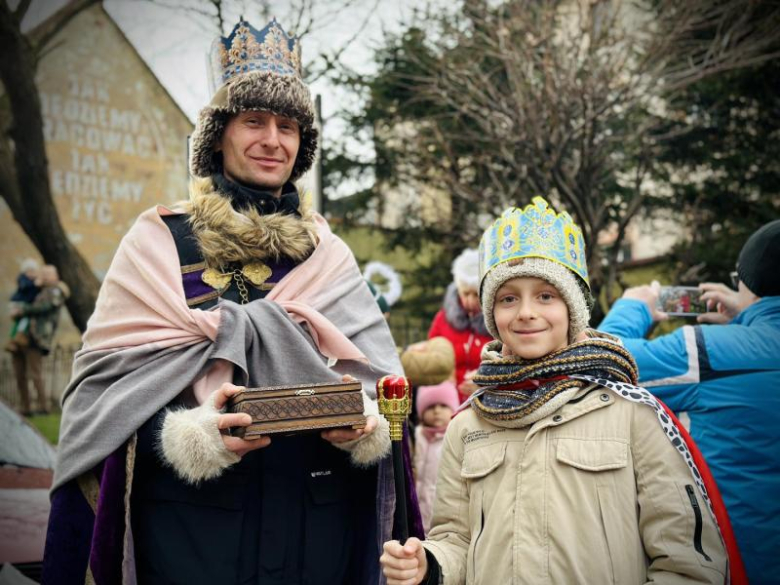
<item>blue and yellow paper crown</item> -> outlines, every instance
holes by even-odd
[[[218,37],[212,45],[210,56],[211,73],[215,90],[235,77],[253,71],[266,71],[285,76],[290,75],[301,77],[301,49],[299,40],[295,37],[289,37],[275,19],[259,31],[242,19],[227,37]]]
[[[532,203],[523,208],[509,208],[484,232],[480,243],[479,252],[480,268],[480,283],[489,271],[498,264],[526,257],[539,257],[559,263],[579,276],[589,288],[584,239],[580,229],[566,212],[556,213],[543,198],[537,196],[532,199]]]

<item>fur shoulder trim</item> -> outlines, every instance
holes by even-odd
[[[192,180],[190,187],[190,200],[185,206],[195,237],[208,267],[218,268],[232,262],[245,263],[260,260],[278,260],[284,257],[300,262],[309,257],[317,243],[317,228],[309,198],[303,196],[300,209],[301,217],[279,213],[263,215],[252,209],[241,213],[234,210],[229,200],[216,191],[210,178]]]

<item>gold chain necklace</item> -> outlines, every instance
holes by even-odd
[[[201,278],[204,283],[219,291],[220,296],[229,286],[231,281],[235,280],[242,304],[247,304],[250,300],[249,293],[246,283],[247,279],[252,285],[261,286],[272,274],[272,269],[262,262],[254,262],[227,272],[211,268],[207,268],[203,273]]]

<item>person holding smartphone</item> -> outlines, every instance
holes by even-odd
[[[720,283],[704,283],[699,286],[708,311],[698,316],[696,325],[686,325],[668,334],[650,340],[644,339],[654,323],[668,317],[656,307],[660,289],[656,284],[627,289],[608,314],[598,329],[619,336],[637,361],[641,383],[674,410],[687,412],[690,418],[690,432],[706,459],[722,493],[751,584],[775,583],[780,571],[780,525],[776,522],[780,514],[780,408],[780,265],[780,220],[775,220],[758,229],[745,243],[739,255],[736,270],[732,275],[734,289]]]

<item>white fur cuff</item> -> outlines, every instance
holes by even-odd
[[[160,442],[163,456],[180,477],[188,483],[196,485],[202,481],[218,477],[224,469],[240,460],[238,455],[226,449],[216,422],[220,414],[214,407],[211,399],[196,408],[171,411],[166,415],[161,433]]]
[[[350,452],[350,457],[351,461],[354,466],[363,468],[371,466],[388,455],[391,449],[391,444],[389,432],[389,423],[382,415],[374,414],[377,418],[379,423],[376,429],[370,434],[355,440],[341,443],[333,443],[334,447]]]

